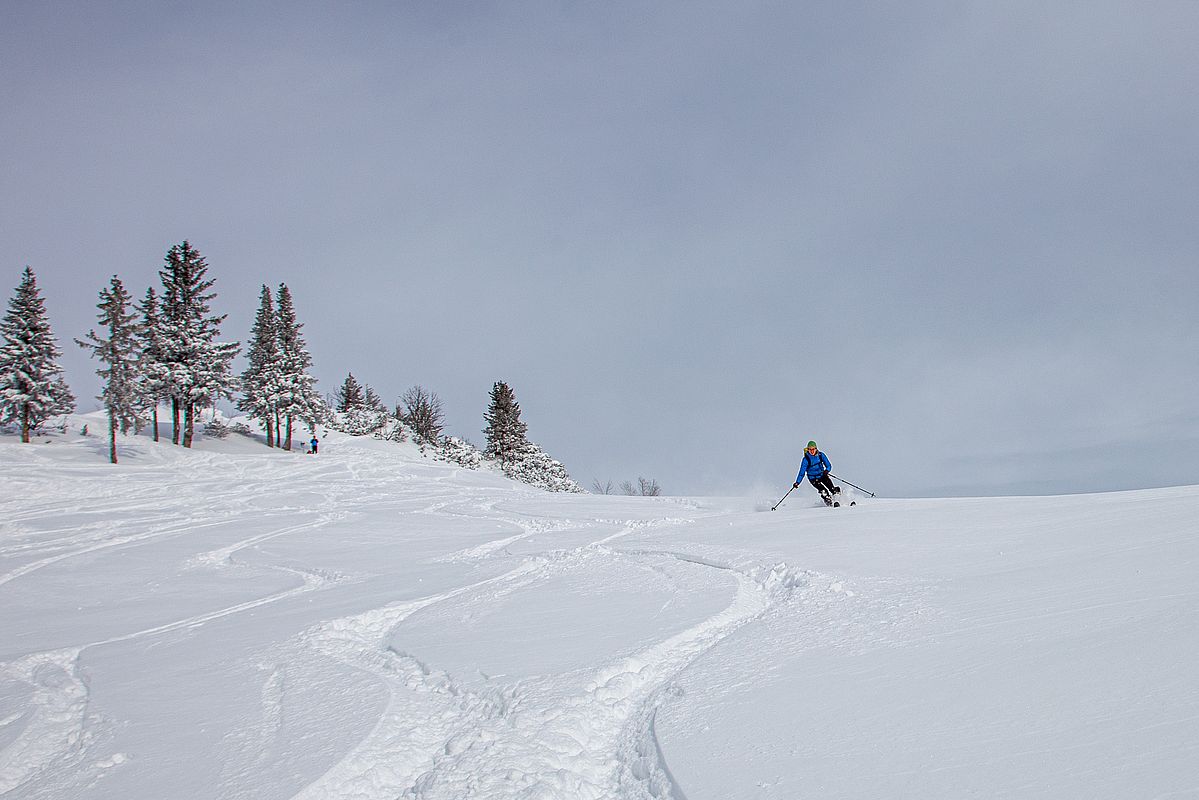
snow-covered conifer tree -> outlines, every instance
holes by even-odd
[[[387,414],[389,413],[385,403],[375,390],[369,385],[364,385],[364,389],[362,405],[365,408],[373,412]]]
[[[549,456],[536,444],[527,440],[527,425],[520,420],[521,409],[513,391],[505,382],[500,381],[494,384],[490,397],[491,401],[485,416],[488,426],[485,430],[487,441],[484,455],[498,464],[505,475],[519,481],[551,491],[564,492],[584,492],[583,488],[571,478],[563,465]]]
[[[218,342],[219,328],[226,316],[211,316],[210,303],[216,295],[210,290],[216,281],[206,278],[207,264],[199,252],[186,241],[169,249],[166,258],[166,268],[160,272],[164,287],[163,304],[161,317],[164,349],[163,362],[169,369],[172,394],[173,440],[177,445],[180,440],[180,411],[183,415],[182,445],[191,448],[196,410],[212,403],[220,397],[231,397],[235,381],[229,365],[241,347],[235,342]]]
[[[64,372],[56,360],[62,355],[51,329],[43,300],[38,289],[33,271],[27,266],[21,281],[9,303],[9,310],[0,323],[0,424],[19,423],[22,442],[29,443],[31,433],[52,417],[68,413],[74,409],[75,401],[62,376]]]
[[[158,296],[154,288],[150,287],[147,291],[143,302],[136,307],[142,317],[138,329],[141,364],[139,372],[140,388],[139,395],[150,414],[154,442],[159,441],[158,420],[158,403],[171,397],[169,367],[163,362],[164,350],[162,341],[161,314]]]
[[[490,405],[484,416],[488,426],[483,430],[486,436],[485,456],[497,460],[501,465],[511,464],[521,453],[526,443],[527,426],[520,419],[520,407],[511,388],[503,380],[494,384],[490,396]]]
[[[331,422],[342,432],[355,436],[375,435],[377,437],[403,441],[405,437],[402,424],[398,422],[373,388],[358,381],[351,372],[339,389],[335,399],[337,415]]]
[[[108,330],[101,336],[92,329],[83,340],[75,340],[81,347],[91,350],[91,355],[101,361],[102,366],[96,371],[105,384],[99,398],[103,403],[108,416],[110,461],[114,464],[118,463],[116,433],[118,426],[124,435],[137,424],[138,416],[143,404],[140,394],[141,387],[139,379],[140,353],[137,318],[129,309],[130,297],[118,276],[113,275],[109,286],[99,292],[99,323]]]
[[[276,430],[275,423],[278,416],[278,398],[280,387],[280,359],[278,322],[270,289],[264,284],[261,291],[260,304],[251,333],[247,355],[248,365],[240,379],[241,397],[237,404],[239,409],[264,424],[268,448],[276,446]]]
[[[363,390],[361,385],[350,372],[339,390],[336,399],[336,410],[343,413],[362,407],[364,400]]]
[[[306,422],[311,429],[326,418],[327,410],[323,400],[315,390],[316,379],[308,373],[313,361],[301,332],[303,325],[298,322],[291,293],[285,284],[280,284],[277,295],[277,331],[280,368],[279,403],[279,410],[286,427],[283,442],[283,448],[290,451],[294,421],[298,419]]]

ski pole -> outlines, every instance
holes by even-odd
[[[842,482],[860,491],[864,492],[872,497],[875,497],[875,494],[856,485],[846,480],[834,475],[830,471],[829,477]]]
[[[777,509],[791,492],[796,487],[793,485],[781,499],[771,508],[771,512]]]

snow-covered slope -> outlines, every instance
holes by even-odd
[[[106,465],[101,439],[57,436],[28,446],[0,437],[0,794],[14,798],[255,798],[863,798],[1138,798],[1199,796],[1199,588],[1195,580],[1199,488],[1070,497],[862,501],[856,508],[826,509],[798,491],[775,513],[755,511],[771,502],[557,495],[421,458],[413,447],[331,435],[318,456],[274,452],[241,437],[201,442],[192,453],[141,438],[122,443],[122,464]]]

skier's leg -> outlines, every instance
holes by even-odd
[[[825,504],[831,506],[833,501],[830,493],[826,487],[821,483],[821,479],[809,478],[809,481],[818,492],[818,493]]]
[[[827,472],[820,480],[828,492],[833,495],[840,494],[841,488],[834,485]]]

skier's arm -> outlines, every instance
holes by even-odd
[[[805,453],[804,459],[801,463],[799,471],[795,480],[794,486],[797,487],[803,480],[807,471],[806,467],[808,460],[808,455]]]
[[[831,472],[831,463],[825,454],[822,451],[820,454],[820,459],[826,473]]]

